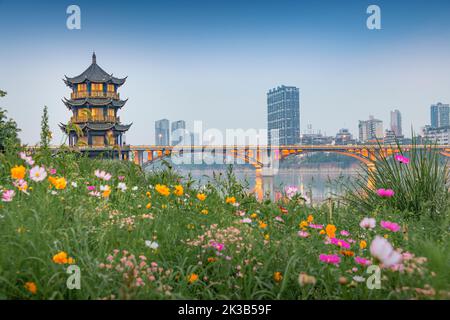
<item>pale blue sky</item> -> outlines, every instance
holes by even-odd
[[[299,86],[301,98],[301,132],[308,124],[329,134],[335,134],[339,128],[348,127],[356,136],[358,120],[367,118],[370,113],[388,123],[390,109],[397,108],[402,112],[404,130],[407,134],[411,125],[418,129],[429,122],[429,105],[439,101],[450,103],[450,1],[330,1],[213,1],[105,1],[19,1],[0,0],[0,28],[2,36],[0,51],[0,88],[9,92],[8,96],[0,101],[0,106],[5,107],[23,130],[21,137],[25,143],[36,143],[39,139],[39,124],[43,105],[49,106],[51,127],[55,135],[54,143],[58,143],[63,136],[56,124],[69,120],[69,112],[60,99],[69,96],[69,89],[62,81],[63,75],[76,76],[90,65],[92,50],[96,51],[98,65],[118,77],[128,76],[128,80],[121,90],[121,96],[130,100],[120,113],[121,121],[134,123],[127,136],[127,142],[133,144],[148,144],[154,141],[154,121],[163,118],[188,121],[203,120],[205,128],[256,128],[266,128],[266,91],[281,84]],[[366,28],[366,8],[371,3],[380,4],[382,15],[382,30],[372,32]],[[66,27],[66,7],[72,3],[80,5],[82,14],[82,29],[69,31]]]

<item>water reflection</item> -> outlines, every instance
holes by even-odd
[[[247,183],[250,191],[254,193],[259,200],[268,199],[276,200],[280,199],[286,186],[296,186],[303,196],[313,202],[320,202],[333,195],[339,194],[343,191],[339,188],[337,181],[344,182],[355,178],[358,172],[356,168],[350,169],[344,169],[336,167],[328,170],[287,169],[280,168],[277,175],[269,177],[262,175],[261,170],[256,170],[252,168],[239,169],[235,169],[234,173],[238,179]],[[201,184],[212,179],[213,173],[219,174],[220,173],[225,174],[226,169],[212,170],[191,170],[183,168],[177,168],[177,171],[184,175],[191,174],[193,178]]]

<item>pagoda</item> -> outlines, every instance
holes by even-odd
[[[117,78],[103,70],[96,62],[95,51],[92,56],[92,64],[81,74],[72,78],[65,76],[64,82],[72,91],[70,99],[63,98],[63,102],[72,113],[71,119],[68,124],[60,123],[60,127],[68,136],[70,146],[76,148],[83,152],[87,152],[91,158],[101,155],[107,157],[126,159],[129,151],[129,146],[125,145],[123,134],[130,128],[131,124],[126,125],[120,123],[120,119],[117,115],[119,109],[123,107],[128,100],[121,100],[117,89],[125,83],[126,78]]]

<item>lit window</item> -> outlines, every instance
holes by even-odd
[[[82,91],[86,91],[87,89],[87,85],[85,84],[78,84],[77,87],[77,91],[81,92]]]
[[[107,91],[110,92],[114,92],[114,85],[112,84],[108,84],[107,87]]]
[[[103,91],[103,84],[101,83],[92,83],[91,86],[91,90],[94,91]]]

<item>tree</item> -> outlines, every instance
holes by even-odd
[[[47,149],[49,147],[51,139],[51,132],[49,126],[48,111],[47,106],[44,106],[42,118],[41,123],[41,136],[40,134],[41,139],[40,144],[42,148]]]
[[[13,147],[17,147],[20,143],[18,136],[18,132],[21,130],[17,126],[16,122],[12,119],[8,119],[6,115],[7,111],[0,108],[0,152],[3,152],[9,148]],[[1,90],[0,91],[0,97],[4,97],[7,93]]]

